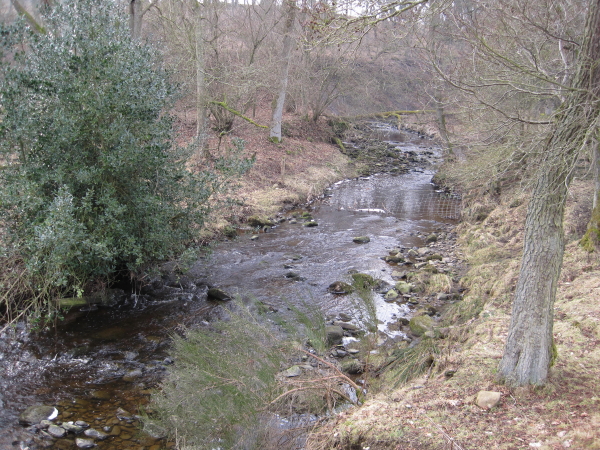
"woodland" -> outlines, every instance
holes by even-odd
[[[465,328],[480,329],[483,311],[502,310],[503,329],[492,367],[478,375],[511,395],[542,403],[556,394],[552,374],[565,349],[557,340],[554,325],[566,277],[576,278],[570,269],[582,266],[590,277],[597,269],[597,249],[600,239],[600,157],[598,148],[600,111],[600,1],[511,0],[285,1],[136,0],[115,2],[92,0],[77,2],[6,0],[0,4],[2,15],[0,62],[0,202],[2,248],[1,301],[6,321],[58,315],[55,299],[100,290],[121,276],[139,277],[158,263],[176,259],[204,245],[207,229],[219,212],[239,205],[234,189],[251,171],[261,147],[274,149],[276,160],[285,162],[285,143],[292,137],[309,139],[304,130],[331,126],[328,144],[335,144],[335,126],[377,113],[404,118],[417,111],[434,132],[446,158],[436,181],[463,196],[462,244],[473,268],[506,262],[505,287],[496,287],[493,273],[466,276],[463,284],[476,298],[472,311],[455,312],[456,340],[465,343]],[[360,428],[368,419],[364,411],[314,432],[313,448],[473,448],[444,428],[435,443],[427,444],[411,435],[405,447]],[[516,250],[500,249],[479,265],[475,252],[505,243],[499,235],[519,231]],[[569,220],[573,198],[588,205],[576,224]],[[563,434],[556,445],[524,442],[524,447],[565,448]],[[594,320],[588,335],[594,343],[600,338]],[[596,396],[592,398],[593,420],[599,420]],[[579,448],[597,448],[588,435]]]

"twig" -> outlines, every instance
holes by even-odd
[[[301,349],[301,351],[314,358],[333,369],[339,376],[340,377],[347,381],[357,392],[357,393],[362,392],[360,387],[336,367],[331,363],[330,363],[319,357],[303,349]]]

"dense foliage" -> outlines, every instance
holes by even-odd
[[[29,274],[62,291],[80,291],[91,279],[106,279],[120,269],[135,271],[153,262],[177,256],[194,237],[214,203],[213,195],[224,191],[231,176],[248,169],[250,162],[239,158],[213,160],[192,171],[189,161],[193,148],[178,148],[174,143],[173,121],[167,111],[173,106],[175,91],[161,65],[159,52],[152,47],[131,39],[126,19],[112,2],[87,0],[56,5],[43,14],[44,32],[35,32],[22,23],[1,29],[2,48],[0,78],[0,209],[7,251],[19,254]]]

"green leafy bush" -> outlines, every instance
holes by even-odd
[[[7,248],[21,256],[30,275],[51,284],[61,291],[78,291],[91,279],[105,279],[121,269],[136,271],[154,262],[175,257],[193,240],[211,208],[215,206],[215,195],[226,191],[231,179],[249,168],[251,161],[240,158],[243,143],[238,143],[237,156],[211,160],[190,171],[189,159],[195,149],[176,147],[173,122],[168,112],[173,105],[176,92],[162,66],[159,52],[155,48],[130,39],[127,21],[114,1],[86,0],[58,4],[43,13],[44,33],[30,30],[24,22],[1,29],[0,106],[0,212]]]

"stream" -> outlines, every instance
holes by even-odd
[[[75,449],[75,434],[54,438],[49,431],[19,424],[19,416],[28,406],[41,404],[56,406],[59,415],[54,422],[82,422],[100,433],[92,437],[78,436],[93,441],[97,449],[136,449],[155,450],[174,447],[174,443],[167,443],[157,434],[139,432],[139,413],[173,362],[168,355],[171,334],[201,321],[218,320],[218,308],[205,297],[209,286],[215,286],[249,301],[259,300],[275,309],[285,309],[287,304],[320,309],[327,317],[352,312],[354,307],[349,298],[327,292],[329,285],[337,280],[348,281],[351,271],[366,273],[393,285],[392,272],[395,266],[381,259],[392,249],[422,247],[426,236],[434,232],[443,232],[457,220],[461,202],[435,190],[430,181],[442,152],[420,136],[405,134],[399,143],[395,137],[403,133],[394,129],[392,134],[378,133],[396,152],[413,155],[416,163],[406,174],[382,173],[336,183],[328,188],[320,199],[303,208],[282,213],[276,226],[263,230],[244,230],[234,239],[218,243],[210,255],[194,264],[183,279],[171,277],[156,280],[140,292],[109,291],[108,305],[92,305],[69,312],[56,328],[33,336],[21,325],[5,330],[0,337],[0,449]],[[412,307],[408,303],[387,302],[378,293],[375,297],[379,330],[382,338],[404,338],[402,331],[393,326],[399,318],[410,317]],[[307,227],[298,217],[302,212],[311,214],[317,226]],[[352,242],[356,236],[368,236],[371,241],[363,245]]]

